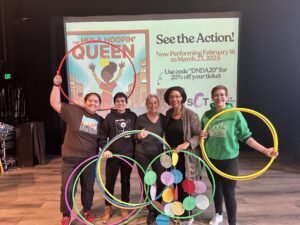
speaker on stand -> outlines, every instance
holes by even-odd
[[[33,124],[29,122],[22,124],[16,125],[16,139],[17,159],[17,165],[20,167],[33,166],[34,164],[33,139]]]

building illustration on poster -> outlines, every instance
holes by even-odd
[[[137,111],[143,110],[138,108],[142,107],[140,106],[144,106],[146,97],[148,96],[150,92],[149,88],[150,78],[148,74],[147,73],[147,64],[145,59],[142,59],[140,62],[140,70],[137,74],[135,86],[134,90],[131,96],[128,101],[128,107],[138,109],[140,110]],[[133,86],[133,83],[129,85],[128,90],[132,90]]]
[[[76,77],[74,75],[70,75],[70,79],[69,83],[70,87],[70,93],[71,99],[77,103],[77,104],[82,105],[83,105],[83,84],[79,82],[77,82]]]

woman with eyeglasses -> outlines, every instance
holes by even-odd
[[[207,132],[201,131],[200,138],[206,138],[205,147],[207,156],[214,165],[220,170],[230,175],[237,176],[239,164],[238,158],[239,152],[239,141],[245,143],[252,148],[270,157],[277,154],[273,148],[267,148],[255,141],[249,129],[246,121],[241,112],[235,111],[236,112],[225,113],[213,121],[209,126]],[[223,221],[223,211],[222,209],[223,199],[225,200],[225,204],[229,225],[236,225],[236,217],[237,205],[235,197],[235,190],[237,181],[225,178],[212,171],[214,176],[216,188],[214,198],[214,202],[216,214],[209,223],[209,225],[217,225]],[[205,112],[201,120],[202,127],[204,127],[210,119],[219,112],[223,110],[233,108],[232,104],[227,102],[228,100],[228,91],[226,87],[222,85],[218,85],[212,89],[211,94],[213,102],[210,110]],[[207,175],[211,179],[210,174]]]
[[[179,151],[184,150],[191,151],[199,156],[199,151],[198,144],[199,146],[200,125],[199,118],[197,114],[193,111],[185,107],[184,104],[186,101],[187,97],[186,93],[182,87],[178,86],[175,86],[168,89],[167,90],[164,95],[164,99],[167,104],[172,107],[166,112],[166,116],[164,128],[166,141],[167,141],[173,150],[179,154],[179,159],[175,169],[179,169],[183,176],[183,180],[178,185],[178,201],[182,202],[189,195],[183,190],[182,183],[186,179],[195,179],[199,178],[198,169],[200,165],[199,161],[192,157]],[[193,219],[187,219],[179,221],[177,220],[172,221],[175,223],[184,225],[188,225],[192,223]],[[182,216],[187,216],[191,213],[186,210]]]

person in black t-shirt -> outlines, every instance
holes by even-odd
[[[63,216],[61,221],[61,225],[69,225],[71,219],[70,214],[65,202],[65,187],[70,174],[79,164],[88,158],[97,154],[99,148],[100,128],[103,118],[95,112],[100,109],[101,99],[97,93],[90,93],[85,96],[84,101],[84,107],[69,104],[61,103],[59,87],[62,81],[61,76],[57,75],[54,78],[54,82],[50,98],[50,103],[54,110],[59,113],[61,118],[66,122],[67,126],[64,141],[62,147],[62,159],[63,163],[61,172],[62,176],[61,197],[60,202],[60,209]],[[94,192],[93,188],[95,179],[95,165],[89,167],[80,175],[81,193],[81,199],[83,206],[83,215],[85,219],[91,223],[94,223],[94,217],[91,211],[93,200]],[[68,187],[67,195],[68,195],[69,204],[72,209],[72,198],[71,196],[73,184],[80,169],[74,174]]]
[[[144,130],[140,133],[135,135],[137,142],[135,150],[135,158],[138,163],[146,170],[149,164],[155,157],[163,152],[163,147],[161,143],[155,138],[149,135],[149,131],[158,135],[161,137],[163,136],[163,129],[165,116],[159,112],[159,98],[155,95],[149,95],[146,99],[147,112],[139,116],[136,123],[135,130]],[[158,211],[151,205],[148,206],[149,213],[147,219],[147,224],[150,225],[155,222],[155,218],[158,214]],[[165,170],[158,159],[152,165],[152,169],[157,175],[159,178]],[[160,179],[157,179],[156,186],[157,184],[157,192],[158,194],[162,192],[165,186],[163,184]],[[139,168],[139,174],[142,180],[144,180],[144,174]],[[158,199],[158,201],[161,202],[161,198]]]

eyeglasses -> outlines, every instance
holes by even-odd
[[[218,94],[214,94],[213,97],[213,98],[222,97],[226,96],[226,94],[222,93]]]
[[[171,96],[173,95],[169,96],[169,99],[178,99],[183,97],[179,95]]]

